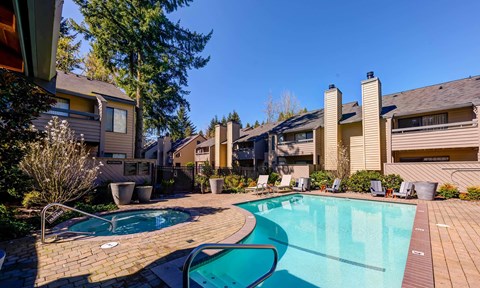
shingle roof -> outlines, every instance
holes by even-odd
[[[263,137],[267,135],[269,131],[275,127],[280,123],[278,122],[274,122],[276,123],[267,123],[259,126],[255,128],[247,128],[241,129],[240,133],[240,137],[234,142],[245,142],[252,141],[259,137]]]
[[[68,94],[79,95],[94,97],[95,93],[99,94],[103,96],[107,96],[120,99],[126,101],[134,102],[131,98],[124,93],[124,92],[114,85],[110,83],[100,81],[88,79],[87,77],[71,73],[66,73],[61,71],[57,71],[56,86],[56,91]]]
[[[197,147],[210,147],[214,145],[215,145],[215,138],[210,138],[205,141],[197,145]]]
[[[206,139],[204,137],[198,134],[190,136],[182,139],[180,139],[172,143],[172,147],[171,148],[168,152],[174,152],[180,150],[194,140],[199,137],[202,137],[202,139]]]

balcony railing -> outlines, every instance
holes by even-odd
[[[99,118],[100,118],[98,114],[86,112],[59,108],[53,107],[45,114],[53,115],[51,116],[67,117],[71,117],[71,116],[72,115],[79,116],[83,116],[78,118],[82,118],[92,120],[99,120]],[[77,117],[72,117],[73,118],[77,118]]]
[[[255,152],[253,148],[241,148],[233,151],[233,155],[235,159],[240,160],[244,160],[251,159],[255,158]]]
[[[477,120],[473,120],[471,121],[459,122],[453,123],[406,128],[392,129],[392,151],[427,149],[456,148],[479,147],[478,126]]]

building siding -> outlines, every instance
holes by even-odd
[[[324,149],[325,153],[324,157],[325,161],[324,165],[326,170],[337,170],[338,152],[338,145],[341,138],[341,134],[338,121],[339,121],[342,115],[342,94],[337,88],[331,89],[325,92],[325,96],[324,125],[324,132],[326,135],[324,138]]]
[[[353,173],[360,170],[365,170],[364,150],[363,143],[364,143],[363,136],[354,136],[350,137],[349,147],[350,163],[350,172]]]
[[[134,154],[134,145],[135,131],[134,124],[135,118],[134,109],[134,105],[131,105],[119,102],[109,101],[106,106],[112,108],[117,108],[122,109],[127,111],[127,133],[105,132],[105,153],[121,153],[126,154],[126,158],[133,158]]]
[[[395,162],[400,162],[400,158],[406,158],[429,157],[443,157],[448,156],[450,161],[478,161],[477,156],[478,152],[478,148],[462,148],[460,149],[444,149],[426,150],[422,150],[400,151],[394,152],[395,158],[394,156]]]
[[[173,166],[177,166],[177,162],[180,166],[186,166],[186,164],[190,162],[194,163],[195,161],[195,152],[197,144],[197,141],[200,141],[200,143],[206,140],[205,138],[201,136],[197,136],[187,144],[180,149],[174,152],[172,156],[173,156]]]
[[[381,147],[380,143],[381,139],[380,133],[380,120],[381,98],[381,85],[379,79],[377,78],[362,81],[362,98],[363,132],[364,140],[365,168],[368,170],[381,170]]]

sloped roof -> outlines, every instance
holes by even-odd
[[[62,93],[75,95],[82,96],[86,96],[95,97],[95,94],[101,94],[99,95],[115,98],[134,103],[134,101],[120,89],[113,84],[96,80],[92,80],[84,76],[71,73],[66,73],[61,71],[57,71],[56,90]]]
[[[205,141],[197,145],[197,148],[202,147],[210,147],[214,145],[215,145],[215,138],[210,138]]]
[[[180,150],[191,142],[200,137],[204,140],[206,139],[202,136],[198,134],[190,136],[182,139],[180,139],[172,143],[172,147],[171,148],[168,152],[173,152],[173,153],[179,150]]]
[[[268,135],[268,132],[279,124],[279,122],[274,122],[276,123],[267,123],[259,126],[255,128],[247,128],[241,129],[240,133],[240,137],[234,142],[244,142],[253,141],[257,138],[260,137],[264,137]]]

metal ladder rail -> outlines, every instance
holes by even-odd
[[[66,205],[58,203],[52,203],[47,205],[42,209],[41,214],[41,241],[44,245],[45,243],[45,225],[46,227],[45,222],[46,218],[45,216],[48,209],[55,206],[61,207],[68,210],[74,211],[92,218],[96,218],[96,219],[109,223],[110,227],[110,228],[114,228],[114,223],[111,221],[101,217],[94,215]],[[90,233],[88,232],[80,232],[70,231],[66,233],[81,234]],[[56,235],[65,234],[65,233],[66,232],[58,234]]]
[[[278,261],[278,254],[277,250],[274,245],[266,244],[212,244],[206,243],[198,246],[190,253],[184,263],[183,268],[183,288],[190,288],[190,268],[192,263],[194,259],[201,251],[209,249],[222,250],[245,249],[268,249],[273,251],[274,257],[272,266],[269,271],[256,280],[247,287],[251,288],[255,287],[264,281],[268,278],[275,272]]]

